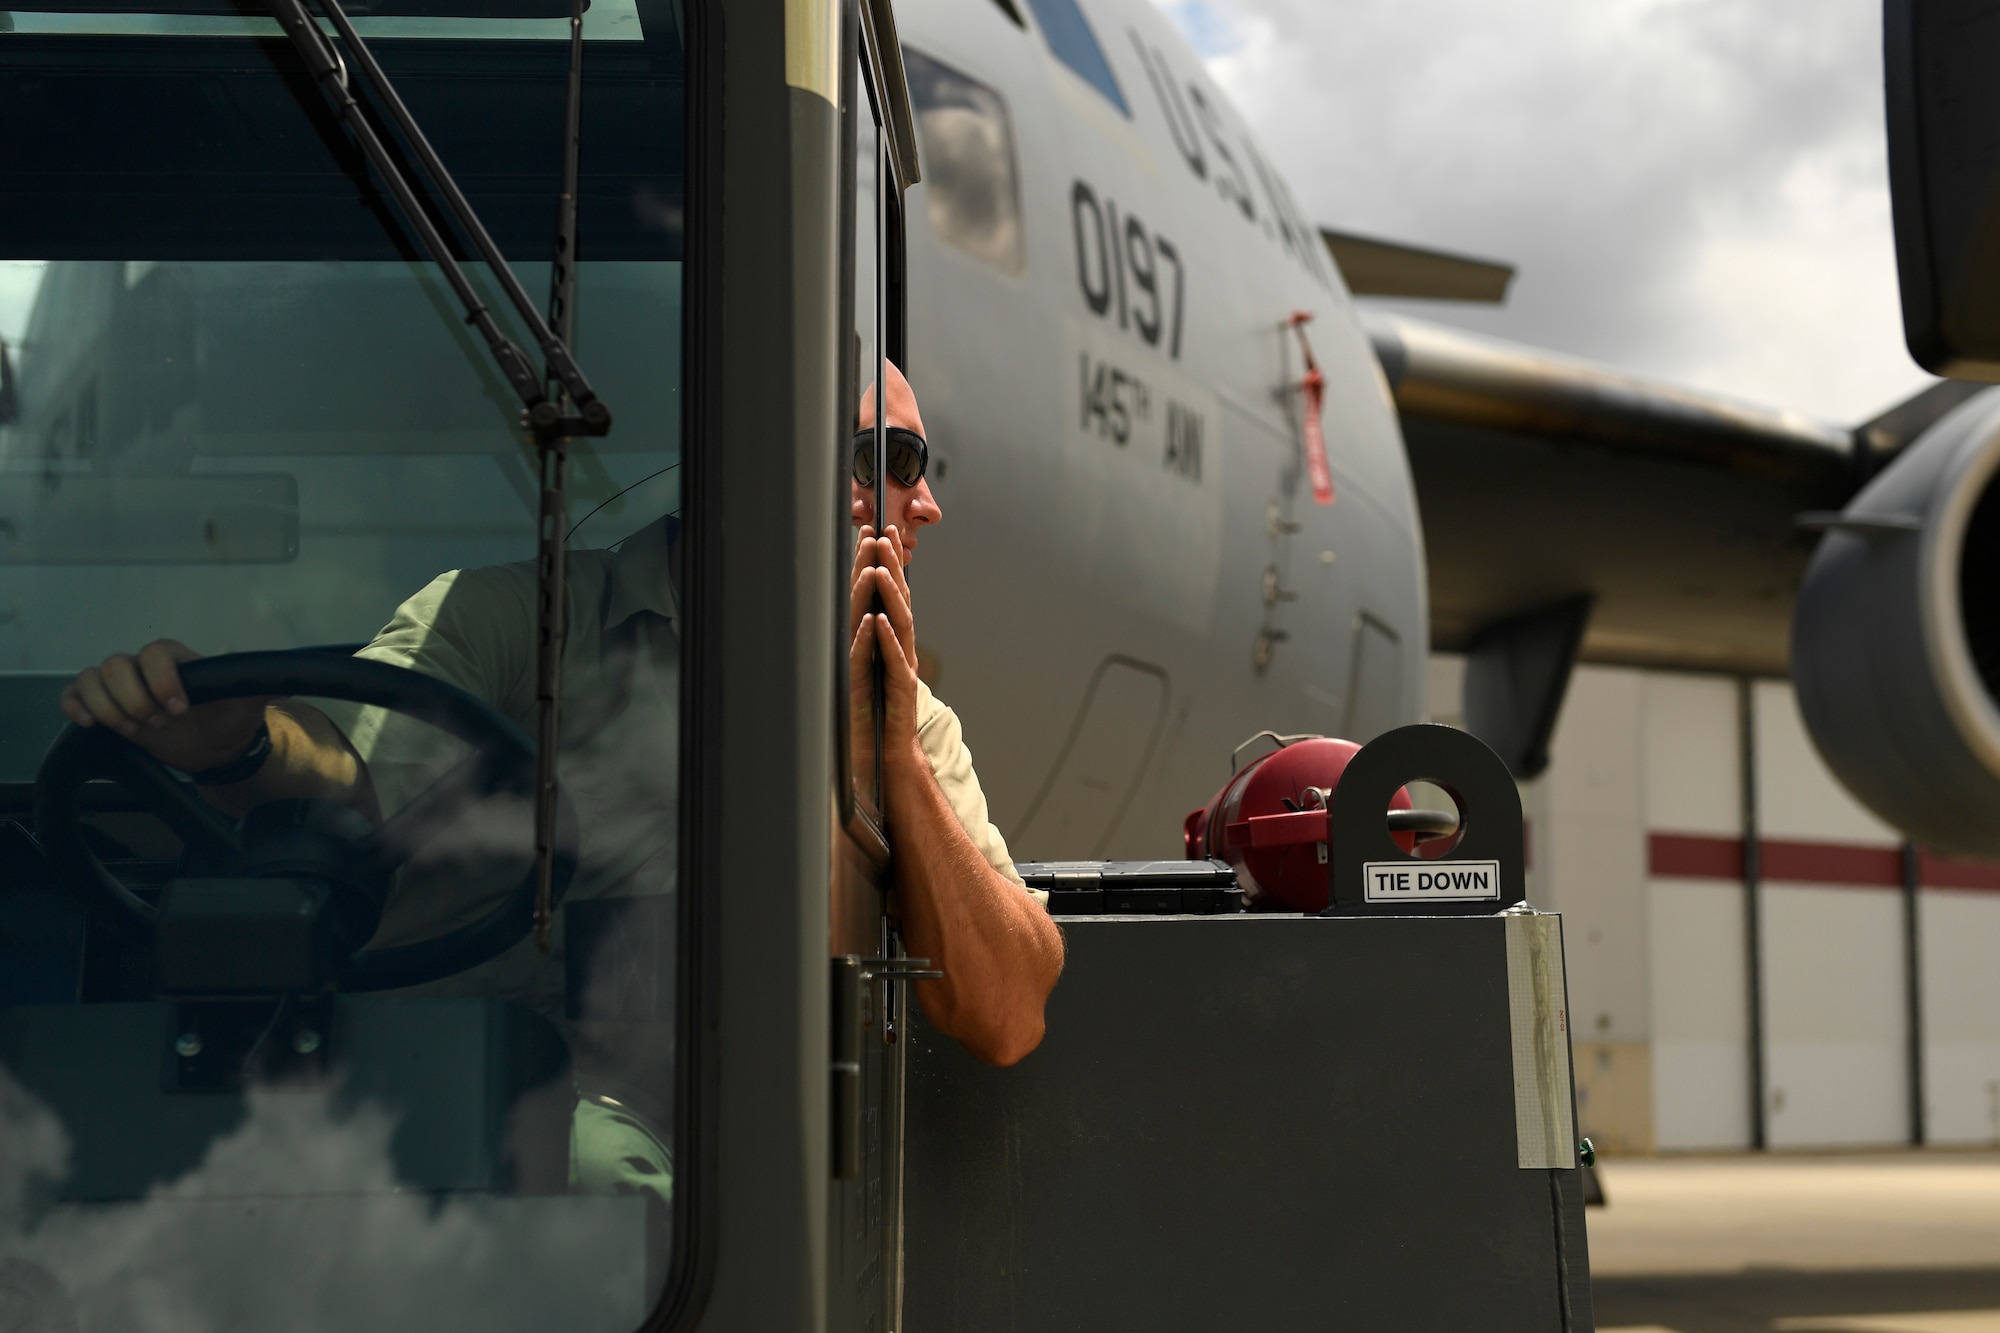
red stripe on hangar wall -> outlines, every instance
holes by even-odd
[[[2000,891],[2000,866],[1987,862],[1977,862],[1936,856],[1927,852],[1919,852],[1920,882],[1927,887]]]
[[[1652,876],[1741,880],[1743,875],[1743,840],[1708,836],[1653,833],[1648,837],[1648,871]]]
[[[1904,880],[1900,848],[1839,843],[1765,839],[1760,841],[1761,876],[1764,880],[1898,889]],[[1652,876],[1742,881],[1744,848],[1740,839],[1699,835],[1652,833],[1648,839],[1648,870]],[[2000,864],[1951,858],[1919,852],[1919,880],[1924,887],[2000,891]]]

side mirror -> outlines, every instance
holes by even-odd
[[[916,131],[902,52],[890,0],[863,0],[859,9],[863,55],[878,123],[889,142],[889,159],[898,195],[921,180]]]
[[[2000,9],[1983,0],[1884,0],[1885,87],[1892,203],[1906,342],[1916,362],[1939,376],[2000,382],[2000,78]]]

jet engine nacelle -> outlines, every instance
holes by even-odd
[[[1792,669],[1801,711],[1820,753],[1846,787],[1875,813],[1927,847],[1970,855],[2000,855],[2000,576],[2000,392],[1973,397],[1933,426],[1855,497],[1825,535],[1804,576],[1793,624]]]

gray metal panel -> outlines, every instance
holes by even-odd
[[[711,953],[681,960],[703,969],[710,1018],[692,1031],[713,1061],[689,1108],[703,1119],[706,1172],[682,1170],[675,1186],[691,1219],[696,1277],[663,1327],[737,1333],[824,1327],[828,1302],[828,881],[832,823],[833,591],[836,585],[838,461],[828,430],[837,417],[838,117],[829,100],[786,86],[786,11],[771,0],[685,6],[706,38],[716,102],[706,110],[709,160],[721,197],[690,187],[689,210],[712,209],[699,263],[691,227],[689,270],[702,281],[712,333],[689,332],[689,381],[701,383],[710,415],[689,425],[692,537],[707,542],[686,651],[705,660],[705,693],[690,692],[682,719],[689,764],[714,763],[714,785],[705,795],[713,869],[693,900],[715,933]],[[801,7],[803,21],[825,14],[816,6]]]
[[[907,1141],[908,1333],[1132,1329],[1405,1329],[1560,1330],[1591,1328],[1580,1190],[1575,1172],[1519,1169],[1503,923],[1495,917],[1364,919],[1240,916],[1199,918],[1083,918],[1068,920],[1069,966],[1049,1006],[1049,1035],[1037,1053],[1012,1070],[985,1068],[922,1025],[912,1033]]]

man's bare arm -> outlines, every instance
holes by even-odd
[[[1045,1032],[1044,1008],[1063,967],[1063,941],[1053,921],[1034,897],[995,870],[968,837],[935,779],[921,747],[912,753],[884,758],[893,823],[894,879],[906,945],[913,955],[929,958],[945,978],[917,983],[917,995],[933,1025],[962,1044],[974,1056],[993,1065],[1013,1065],[1036,1048]]]
[[[913,616],[896,529],[879,539],[864,527],[861,542],[867,560],[857,560],[855,598],[857,610],[879,596],[883,612],[860,615],[857,638],[872,639],[885,664],[884,770],[898,900],[905,942],[913,955],[929,958],[946,976],[917,984],[917,995],[932,1023],[980,1059],[999,1065],[1013,1064],[1033,1050],[1044,1035],[1044,1007],[1062,969],[1063,941],[1052,919],[1028,893],[995,870],[975,846],[938,785],[916,734],[917,683]]]
[[[194,774],[231,763],[251,749],[260,720],[268,727],[273,749],[256,775],[241,783],[201,788],[204,799],[224,813],[239,816],[257,805],[279,799],[321,799],[350,806],[379,822],[379,806],[365,765],[339,729],[320,711],[295,699],[257,698],[223,700],[197,707],[190,706],[178,667],[200,655],[173,640],[158,640],[134,654],[115,654],[96,667],[86,669],[62,692],[61,709],[77,726],[109,726],[170,767]]]

